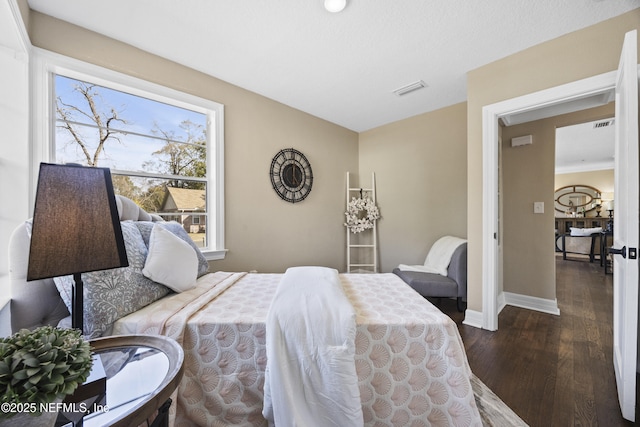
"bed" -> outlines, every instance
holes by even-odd
[[[267,317],[284,274],[255,274],[240,272],[204,272],[196,279],[195,286],[180,292],[168,291],[151,302],[133,293],[133,299],[142,299],[142,306],[130,308],[108,319],[109,326],[99,334],[161,334],[173,338],[183,347],[185,354],[185,375],[178,389],[173,422],[177,426],[203,425],[210,426],[240,425],[265,427],[268,423],[263,415],[265,372],[268,363]],[[362,418],[366,426],[448,426],[482,426],[470,381],[471,373],[460,336],[454,322],[413,290],[394,274],[338,274],[338,280],[355,313],[354,361]],[[11,312],[13,329],[64,322],[68,315],[63,287],[49,279],[26,283],[25,276],[28,254],[28,225],[22,224],[13,234],[10,246],[10,268],[12,292]],[[119,199],[118,203],[124,232],[137,225],[152,231],[161,221]],[[85,321],[92,320],[85,307]],[[128,237],[124,234],[130,261]]]

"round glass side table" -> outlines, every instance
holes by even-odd
[[[171,403],[170,397],[177,387],[183,375],[184,352],[176,341],[168,337],[152,335],[124,335],[101,338],[90,341],[95,356],[100,361],[98,369],[103,369],[106,382],[102,395],[81,396],[74,402],[83,402],[68,405],[74,409],[80,408],[89,412],[82,416],[74,411],[66,412],[64,408],[55,425],[96,426],[137,426],[155,416],[155,420],[149,425],[160,426],[167,425],[168,410]]]

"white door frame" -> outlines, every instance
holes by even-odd
[[[482,328],[493,331],[498,329],[498,255],[498,185],[498,144],[499,128],[498,119],[508,115],[536,110],[607,93],[614,90],[616,81],[616,71],[607,73],[525,95],[489,105],[483,107],[483,214],[482,251],[483,255],[482,276]]]

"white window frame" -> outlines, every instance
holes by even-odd
[[[208,260],[217,260],[224,259],[226,253],[224,238],[224,105],[98,66],[34,47],[30,63],[31,95],[31,166],[29,187],[30,207],[34,204],[40,162],[52,162],[54,157],[54,140],[55,129],[52,125],[55,116],[53,100],[54,86],[54,75],[58,74],[156,100],[199,112],[207,115],[207,135],[208,139],[207,156],[207,218],[208,248],[203,249],[203,253]]]

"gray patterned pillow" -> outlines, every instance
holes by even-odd
[[[87,339],[93,339],[109,331],[115,321],[161,298],[170,292],[168,288],[143,276],[142,272],[148,251],[141,234],[133,222],[121,222],[127,255],[130,267],[119,268],[81,274],[84,285],[84,332]],[[63,300],[71,313],[71,293],[73,282],[73,276],[56,277],[54,281]]]
[[[159,222],[139,221],[134,221],[135,224],[138,228],[148,249],[151,232],[154,226],[159,225],[177,236],[191,245],[195,251],[198,257],[198,272],[197,276],[198,278],[209,272],[209,266],[208,262],[198,247],[189,236],[181,224],[175,221]]]

